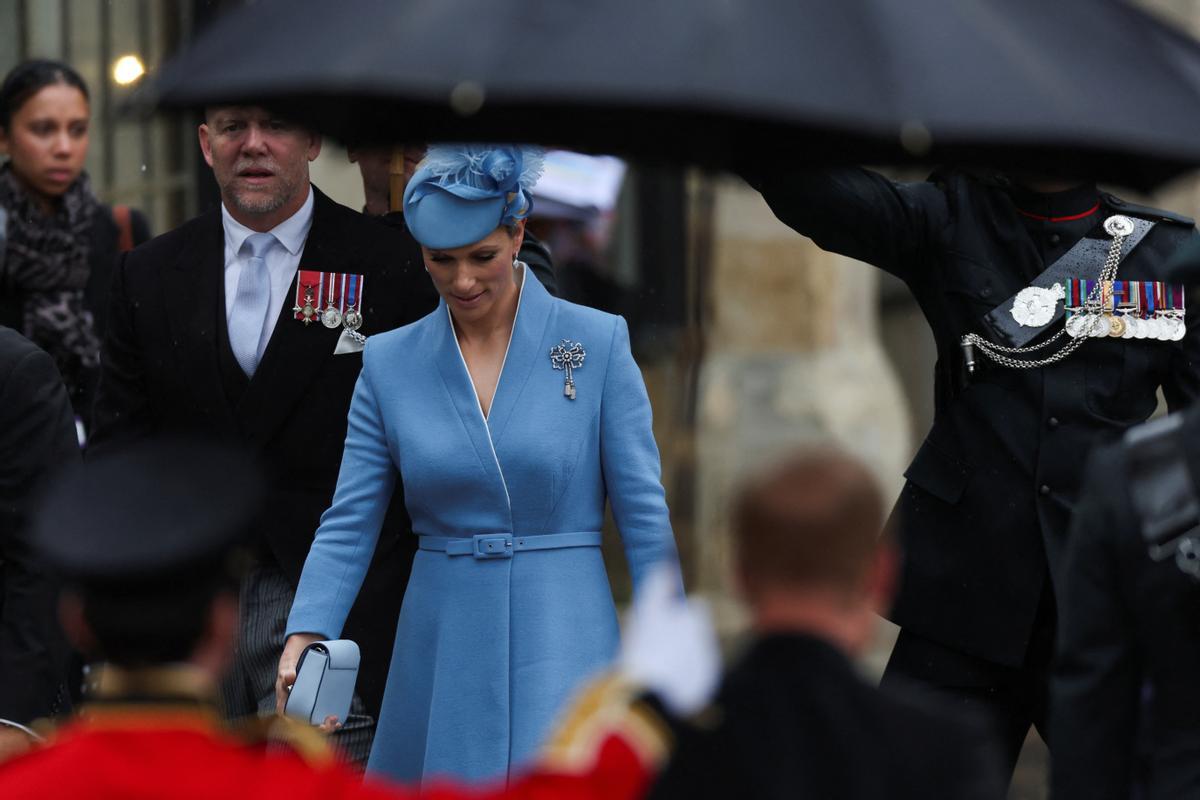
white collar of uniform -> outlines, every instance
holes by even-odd
[[[314,201],[314,193],[310,183],[305,202],[298,211],[269,231],[293,256],[297,255],[302,249],[312,224]],[[235,220],[222,202],[221,209],[225,241],[235,255],[240,252],[245,239],[256,232]]]

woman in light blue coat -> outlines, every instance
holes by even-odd
[[[370,339],[352,403],[338,487],[307,560],[288,623],[289,639],[280,666],[280,687],[290,684],[299,652],[313,640],[338,637],[370,561],[390,496],[401,485],[419,544],[400,617],[389,676],[368,769],[405,782],[446,775],[470,779],[500,778],[534,753],[559,709],[582,680],[611,661],[619,638],[615,610],[599,545],[606,500],[611,504],[635,587],[651,567],[665,561],[679,569],[651,426],[651,408],[622,318],[552,298],[516,259],[541,158],[527,148],[445,145],[432,150],[406,188],[404,214],[442,299],[438,309],[418,322]]]

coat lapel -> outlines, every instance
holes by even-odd
[[[493,444],[498,448],[504,432],[526,384],[535,369],[552,369],[548,349],[542,353],[545,333],[554,309],[553,299],[533,274],[526,268],[519,305],[507,354],[488,417],[488,423]]]
[[[209,213],[197,228],[197,234],[188,241],[185,251],[173,269],[163,270],[164,289],[163,308],[169,310],[167,316],[171,335],[181,354],[178,365],[183,372],[200,413],[210,417],[218,428],[227,430],[236,427],[233,412],[223,389],[217,350],[220,333],[216,326],[225,323],[223,283],[224,241],[220,212]]]
[[[481,465],[490,478],[504,486],[503,491],[507,497],[507,489],[478,399],[460,350],[445,302],[441,300],[435,316],[436,336],[435,360],[442,380],[453,404],[462,422]]]
[[[258,441],[268,441],[307,391],[325,359],[332,358],[342,328],[328,329],[318,321],[307,326],[296,320],[293,314],[295,279],[281,307],[277,309],[278,319],[261,361],[238,407],[238,416],[245,430],[255,432]],[[337,240],[336,221],[330,211],[331,202],[314,188],[314,216],[298,269],[331,272],[354,272],[353,266],[343,263],[343,253],[334,245]]]

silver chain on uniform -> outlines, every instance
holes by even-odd
[[[1023,369],[1037,368],[1060,362],[1084,344],[1094,331],[1101,315],[1089,315],[1086,326],[1077,337],[1072,338],[1056,352],[1043,358],[1033,359],[1032,354],[1043,350],[1067,334],[1065,328],[1043,342],[1022,347],[1008,347],[996,344],[974,333],[964,334],[961,344],[975,346],[986,356],[999,364],[1010,368]],[[1114,281],[1121,258],[1122,246],[1128,234],[1114,235],[1097,283],[1085,299],[1085,307],[1098,308],[1097,295],[1103,283]]]

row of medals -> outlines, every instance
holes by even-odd
[[[1152,317],[1146,318],[1128,314],[1121,315],[1080,310],[1072,314],[1066,322],[1066,332],[1074,338],[1092,337],[1097,338],[1105,337],[1131,339],[1154,339],[1164,341],[1180,341],[1185,337],[1186,327],[1181,311],[1157,313]]]
[[[306,325],[315,317],[319,317],[325,327],[332,329],[342,326],[355,333],[361,327],[363,320],[361,313],[353,304],[348,306],[344,315],[331,300],[325,309],[319,310],[313,303],[312,287],[306,286],[304,306],[293,309],[301,314]]]

